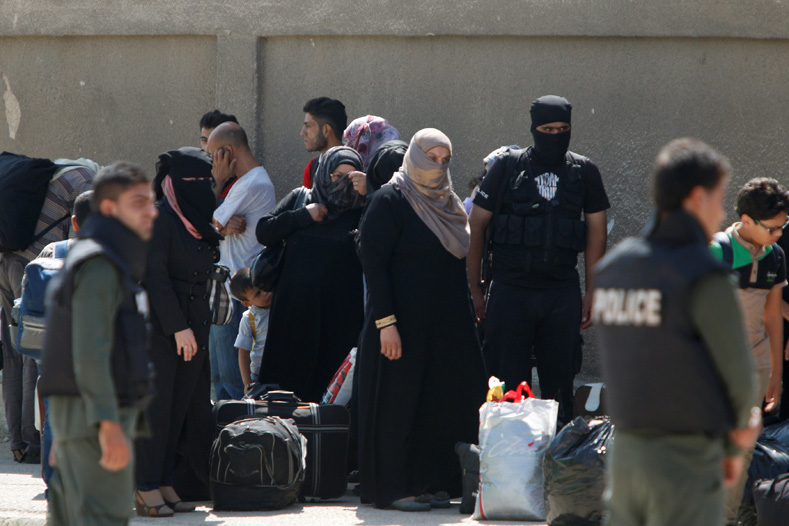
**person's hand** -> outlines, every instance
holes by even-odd
[[[476,321],[480,323],[484,320],[485,316],[485,302],[483,293],[481,287],[477,285],[474,285],[470,287],[471,290],[472,300],[476,317]]]
[[[353,171],[348,174],[348,176],[352,181],[354,190],[358,193],[363,196],[367,194],[366,178],[366,174],[362,172],[358,171]]]
[[[588,292],[583,299],[582,308],[582,315],[580,329],[583,330],[589,328],[593,325],[591,314],[593,295]]]
[[[381,352],[384,356],[390,360],[396,360],[402,357],[402,345],[398,330],[395,325],[391,325],[380,330]]]
[[[728,434],[728,438],[731,443],[742,450],[748,450],[754,446],[763,427],[759,421],[754,427],[738,428],[730,430]]]
[[[782,383],[782,379],[780,374],[771,374],[768,386],[768,390],[765,399],[765,403],[764,412],[767,413],[775,409],[781,397]]]
[[[236,159],[231,159],[231,154],[224,148],[219,148],[212,155],[213,162],[212,167],[212,174],[217,186],[222,188],[235,173]]]
[[[325,218],[328,213],[328,209],[323,204],[315,203],[310,204],[305,207],[309,212],[314,222],[321,222]]]
[[[220,232],[223,236],[237,234],[241,234],[245,232],[246,228],[246,221],[245,217],[241,216],[236,216],[234,215],[228,220],[227,225],[224,226]]]
[[[119,423],[106,420],[100,422],[98,438],[102,454],[99,463],[101,467],[108,471],[114,472],[121,471],[129,465],[130,459],[130,447],[122,428]]]
[[[732,488],[739,478],[744,466],[744,459],[743,455],[735,455],[737,456],[724,457],[722,462],[723,468],[723,481],[722,481],[724,488]]]
[[[197,351],[197,345],[194,333],[190,327],[174,334],[176,344],[177,354],[180,356],[183,352],[183,357],[186,362],[190,361]]]

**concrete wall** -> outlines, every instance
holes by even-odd
[[[252,137],[254,150],[272,176],[279,195],[297,185],[308,156],[299,137],[304,101],[323,94],[344,100],[350,119],[370,113],[384,116],[408,138],[421,127],[439,127],[452,138],[455,150],[452,169],[458,194],[466,195],[466,181],[482,169],[481,157],[501,144],[530,144],[528,106],[535,97],[549,93],[564,95],[574,104],[572,149],[591,157],[600,167],[612,202],[613,242],[639,231],[649,211],[649,167],[658,147],[675,136],[692,135],[705,139],[730,155],[734,169],[733,187],[754,176],[772,175],[789,184],[789,159],[786,146],[789,125],[789,7],[780,0],[499,0],[368,1],[236,0],[219,4],[187,0],[116,2],[97,0],[2,0],[0,14],[0,148],[43,157],[88,156],[101,163],[127,158],[151,167],[160,151],[198,142],[198,117],[214,106],[237,115]]]

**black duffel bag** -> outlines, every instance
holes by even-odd
[[[305,474],[305,454],[307,443],[292,420],[284,420],[274,415],[261,418],[249,418],[230,423],[222,429],[212,447],[210,470],[210,491],[215,510],[236,511],[246,511],[280,509],[291,504],[297,499]]]

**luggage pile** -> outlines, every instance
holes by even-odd
[[[557,433],[558,402],[535,399],[527,383],[522,381],[517,390],[505,392],[497,378],[491,377],[487,402],[480,409],[480,424],[479,445],[457,443],[456,449],[463,471],[463,496],[460,513],[473,513],[472,518],[479,520],[516,520],[547,521],[550,526],[589,526],[602,524],[605,458],[614,434],[614,427],[604,412],[604,389],[601,383],[580,387],[575,411],[578,416]]]
[[[345,494],[347,487],[346,472],[350,417],[347,409],[340,405],[321,405],[303,402],[289,391],[268,391],[258,399],[223,400],[214,405],[215,438],[211,456],[210,487],[215,509],[239,511],[279,509],[298,500],[339,498]]]

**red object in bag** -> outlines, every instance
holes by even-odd
[[[503,402],[505,401],[518,403],[527,398],[535,398],[533,393],[528,384],[527,381],[522,381],[518,386],[517,390],[510,390],[505,393],[501,400]],[[522,393],[525,389],[526,394]]]
[[[355,365],[357,349],[353,348],[343,362],[333,377],[321,401],[321,404],[347,405],[350,400],[352,388],[352,381]]]

